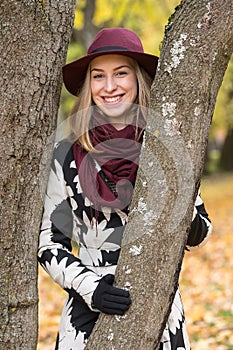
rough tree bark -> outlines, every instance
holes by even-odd
[[[0,48],[1,90],[0,108],[1,128],[0,132],[1,166],[1,181],[0,185],[1,203],[0,271],[0,348],[26,350],[35,349],[37,341],[37,263],[36,256],[39,224],[42,204],[38,175],[41,156],[48,137],[55,128],[61,85],[61,67],[64,63],[72,29],[75,4],[76,0],[51,0],[47,2],[40,0],[2,0],[0,6],[0,30],[1,44]]]
[[[123,245],[116,276],[116,285],[130,288],[133,303],[125,317],[102,315],[97,323],[85,349],[105,350],[134,349],[147,350],[158,349],[160,338],[169,312],[179,276],[187,234],[191,221],[193,206],[203,167],[208,134],[217,94],[233,48],[233,5],[231,0],[183,0],[166,27],[160,61],[160,67],[152,87],[151,110],[142,152],[130,219],[125,232]]]

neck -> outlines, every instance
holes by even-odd
[[[110,124],[117,130],[122,130],[128,125],[130,124],[128,123],[123,123],[117,122],[119,123],[113,122],[110,121]]]

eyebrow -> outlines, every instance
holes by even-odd
[[[125,68],[130,68],[131,70],[132,67],[128,65],[124,65],[126,64],[119,66],[113,69],[115,71],[119,69],[123,68],[127,67]],[[95,68],[95,67],[91,69],[91,73],[93,71],[103,72],[105,70],[100,68]]]

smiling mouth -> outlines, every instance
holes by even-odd
[[[105,97],[103,98],[106,103],[115,103],[119,101],[122,97],[124,95],[117,95],[119,96],[109,97]]]

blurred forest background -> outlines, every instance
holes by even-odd
[[[192,350],[222,350],[233,349],[233,294],[232,290],[233,280],[232,272],[233,222],[232,210],[233,204],[233,157],[232,153],[233,145],[233,57],[231,57],[218,97],[210,131],[201,191],[205,204],[213,223],[214,229],[213,235],[208,244],[196,252],[186,254],[184,261],[180,285],[184,303],[189,332],[192,344]],[[101,28],[118,26],[131,29],[139,35],[143,43],[145,52],[158,55],[162,46],[164,30],[169,18],[179,4],[181,0],[123,0],[79,0],[76,7],[74,27],[67,57],[67,63],[84,55],[93,38]],[[38,350],[54,350],[54,343],[65,296],[64,292],[52,282],[48,276],[40,268],[39,279],[40,313]],[[63,87],[59,112],[59,122],[67,118],[75,100]]]

